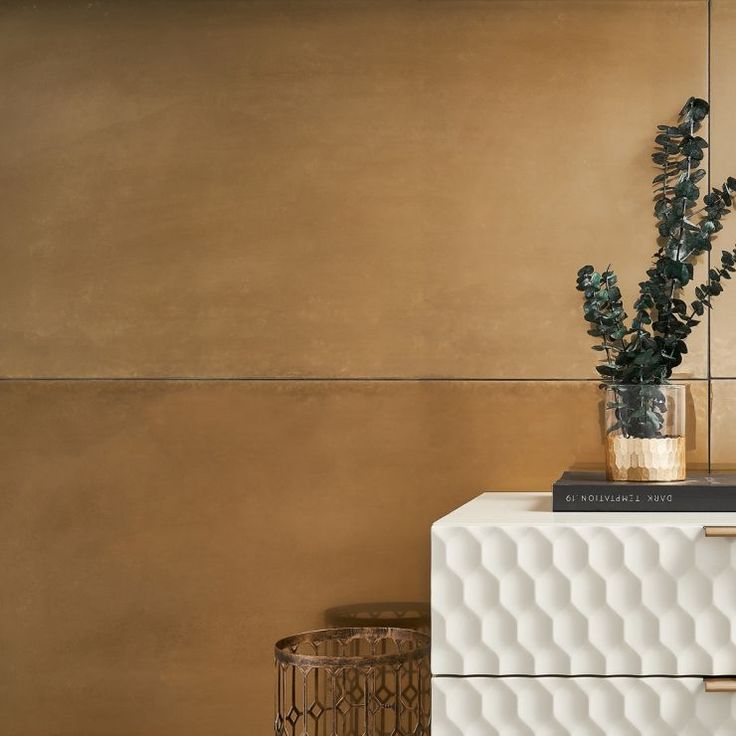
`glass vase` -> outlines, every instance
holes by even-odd
[[[662,385],[634,384],[630,385],[614,385],[605,387],[605,432],[606,472],[608,480],[619,481],[671,481],[684,480],[686,476],[686,386],[672,384]]]

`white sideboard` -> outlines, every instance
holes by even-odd
[[[644,734],[663,736],[706,734],[736,734],[736,693],[706,691],[736,687],[736,680],[712,680],[736,675],[736,536],[716,536],[736,532],[736,514],[644,513],[552,513],[550,493],[486,493],[433,524],[432,532],[432,627],[433,733],[437,736],[476,736],[533,734],[539,736]],[[643,732],[641,718],[649,724]]]

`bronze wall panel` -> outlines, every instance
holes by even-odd
[[[575,271],[585,262],[618,267],[629,304],[655,244],[649,155],[656,124],[676,113],[685,96],[706,94],[706,2],[603,1],[276,2],[11,3],[0,18],[0,89],[2,97],[0,240],[5,266],[0,273],[0,376],[374,376],[589,377],[594,375],[574,284]],[[695,336],[682,375],[705,376],[705,331]]]
[[[568,465],[601,462],[596,384],[571,382],[6,382],[0,384],[0,464],[4,467],[0,500],[1,678],[2,736],[93,735],[145,736],[268,733],[271,710],[271,643],[280,636],[322,624],[322,611],[332,605],[370,600],[427,599],[430,522],[484,489],[544,489]],[[698,429],[690,459],[705,458],[705,383],[694,384]]]
[[[712,384],[712,420],[711,451],[713,468],[717,470],[736,470],[736,430],[733,419],[736,414],[736,380],[715,380]]]
[[[711,94],[712,100],[711,133],[712,181],[713,186],[721,184],[728,176],[736,176],[736,147],[733,131],[736,126],[736,83],[730,62],[736,52],[736,3],[725,0],[716,0],[712,3],[711,70]],[[736,377],[736,285],[728,282],[724,291],[715,301],[711,319],[711,339],[710,354],[712,375],[718,377]],[[722,249],[732,250],[736,242],[736,214],[724,218],[724,228],[713,251],[713,260],[719,260]]]

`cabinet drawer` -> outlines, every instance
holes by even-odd
[[[658,514],[634,514],[641,523],[596,523],[594,515],[568,514],[552,517],[556,523],[435,524],[432,534],[432,671],[438,675],[658,675],[679,676],[736,674],[736,538],[705,535],[703,523],[658,523],[643,520]],[[577,523],[580,516],[592,521]]]
[[[628,677],[594,678],[583,677],[575,678],[546,677],[540,678],[450,678],[436,677],[433,681],[432,736],[643,736],[732,736],[736,731],[736,694],[725,692],[706,692],[701,678],[632,678]]]

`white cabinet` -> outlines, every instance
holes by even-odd
[[[736,694],[705,692],[701,678],[641,678],[621,677],[599,678],[582,677],[498,678],[471,677],[465,678],[440,678],[433,680],[432,732],[434,736],[733,736],[736,732]]]
[[[736,514],[634,513],[552,513],[549,494],[484,494],[432,525],[432,658],[435,736],[503,734],[636,734],[641,727],[633,712],[651,714],[646,734],[736,733],[736,694],[704,692],[703,677],[736,675],[736,537],[706,535],[704,527],[736,527]],[[569,720],[591,724],[574,732]]]

